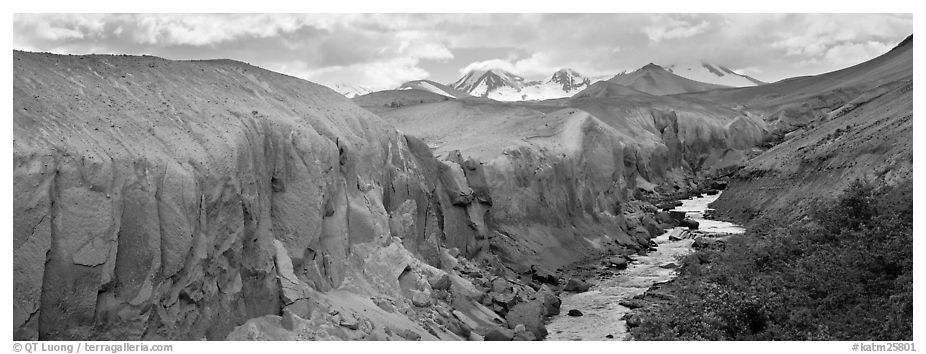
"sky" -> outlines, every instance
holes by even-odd
[[[707,61],[768,82],[796,76],[818,74],[850,66],[883,54],[913,32],[913,14],[13,14],[13,49],[70,54],[144,54],[179,60],[229,58],[329,86],[348,84],[375,90],[395,88],[405,81],[427,79],[449,84],[473,68],[501,68],[532,80],[547,77],[560,68],[571,68],[588,76],[604,76],[634,70],[650,62],[666,65]]]

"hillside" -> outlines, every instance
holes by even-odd
[[[766,215],[788,220],[802,218],[816,200],[834,197],[856,179],[870,180],[882,184],[894,184],[912,176],[913,154],[912,150],[913,106],[912,79],[912,36],[891,51],[870,61],[837,71],[816,76],[791,79],[759,87],[707,93],[696,95],[730,104],[738,104],[738,109],[769,114],[763,118],[772,125],[796,121],[791,117],[799,117],[802,128],[787,135],[781,143],[753,159],[734,176],[730,190],[715,203],[720,212],[744,222]]]
[[[453,98],[433,92],[419,89],[400,89],[398,90],[391,90],[377,91],[353,98],[352,101],[358,105],[374,113],[379,113],[383,111],[389,110],[411,105],[446,101]]]
[[[545,286],[530,287],[500,265],[488,248],[486,211],[491,205],[480,166],[464,161],[438,162],[421,142],[404,135],[331,89],[231,60],[173,61],[147,56],[67,56],[14,51],[13,93],[13,251],[13,337],[19,340],[166,340],[170,339],[381,340],[471,339],[527,325],[518,338],[538,338],[544,335],[541,318],[553,311],[556,298]],[[489,309],[479,300],[499,296],[502,291],[521,294],[515,299]],[[503,274],[507,287],[493,287],[490,282]]]
[[[791,78],[770,84],[761,86],[712,91],[685,95],[690,98],[714,102],[755,115],[762,116],[771,125],[783,133],[791,132],[840,107],[867,91],[892,82],[912,78],[912,35],[909,38],[887,53],[868,61],[843,69],[819,75]]]

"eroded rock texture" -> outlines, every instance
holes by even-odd
[[[222,339],[250,318],[282,323],[293,338],[461,338],[450,330],[461,321],[426,328],[418,315],[393,315],[407,309],[399,276],[411,272],[417,277],[439,276],[449,248],[470,256],[486,246],[484,216],[491,201],[484,190],[482,171],[469,161],[442,165],[421,143],[400,134],[383,121],[322,86],[233,61],[171,61],[150,57],[106,56],[67,56],[14,52],[14,339]],[[238,335],[274,338],[254,322]],[[366,309],[383,315],[358,318],[351,313]],[[374,304],[370,297],[384,296],[394,303]],[[317,322],[307,328],[301,320]],[[415,290],[430,293],[427,285]]]
[[[494,227],[489,233],[491,247],[506,263],[557,267],[612,245],[635,249],[649,247],[649,239],[662,231],[645,207],[629,202],[652,195],[695,187],[699,177],[742,164],[748,152],[767,136],[762,120],[730,109],[703,102],[694,103],[671,97],[659,97],[639,92],[621,92],[612,96],[605,92],[595,96],[579,95],[574,99],[533,103],[507,104],[475,99],[420,104],[388,110],[374,107],[378,114],[409,134],[421,137],[442,160],[470,159],[482,166],[487,194],[491,197],[490,221]]]

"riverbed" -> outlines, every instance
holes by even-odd
[[[547,325],[548,335],[546,340],[626,340],[628,336],[626,323],[620,318],[631,310],[617,302],[642,294],[653,285],[672,280],[677,274],[679,259],[692,251],[693,238],[674,241],[669,239],[670,230],[654,239],[657,244],[656,250],[645,255],[635,255],[628,268],[594,285],[589,291],[582,293],[562,293],[561,314],[552,317]],[[721,194],[699,197],[682,200],[682,205],[672,210],[684,211],[687,217],[697,221],[701,232],[718,235],[734,234],[746,232],[740,225],[722,221],[704,219],[704,213],[709,210],[708,205],[717,199]],[[584,316],[574,317],[568,316],[567,312],[573,308],[582,312]]]

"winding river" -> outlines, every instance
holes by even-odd
[[[628,336],[626,323],[620,318],[631,310],[619,304],[620,300],[629,299],[644,292],[655,284],[666,282],[677,276],[676,267],[679,258],[691,252],[693,239],[685,239],[674,241],[669,239],[670,230],[654,239],[658,246],[656,250],[645,255],[635,255],[627,269],[594,285],[589,291],[582,293],[563,293],[561,309],[561,314],[552,317],[547,325],[549,334],[545,340],[625,340]],[[721,221],[704,219],[704,212],[709,210],[708,205],[720,196],[716,195],[691,198],[682,201],[682,205],[672,210],[685,212],[687,217],[699,222],[699,230],[704,233],[723,234],[743,233],[745,229],[735,224]],[[577,317],[568,316],[567,312],[572,309],[579,309],[585,315]]]

